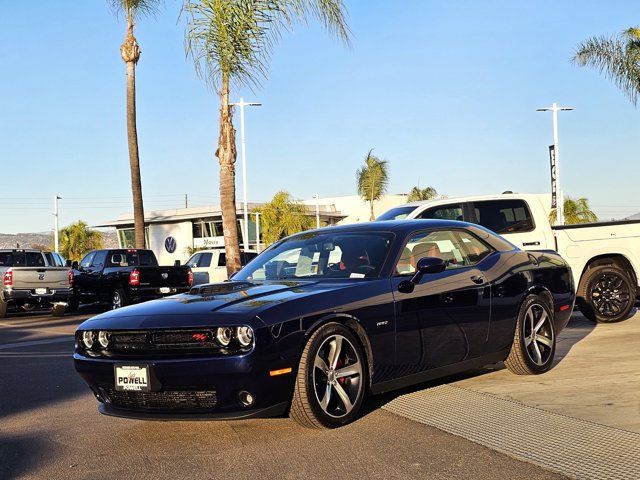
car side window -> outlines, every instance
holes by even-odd
[[[507,199],[505,200],[496,200],[490,201],[474,202],[476,222],[494,232],[500,234],[508,233],[529,232],[534,230],[534,225],[532,217],[527,204],[522,200],[515,200]]]
[[[55,259],[52,253],[48,252],[43,254],[45,257],[49,266],[57,266]]]
[[[462,205],[458,204],[449,204],[451,205],[446,205],[434,207],[426,210],[418,215],[417,218],[424,219],[431,219],[454,220],[463,221],[463,210]]]
[[[220,267],[226,266],[226,253],[222,252],[219,254],[218,265]]]
[[[458,243],[467,259],[468,265],[473,265],[478,263],[487,256],[491,254],[493,250],[472,234],[465,231],[455,231],[454,234],[458,239]]]
[[[410,237],[396,265],[396,273],[400,275],[415,273],[417,264],[420,259],[427,257],[434,257],[444,260],[447,270],[457,269],[474,265],[491,253],[491,249],[471,234],[465,231],[451,230],[436,230],[416,233]]]
[[[201,253],[197,253],[193,255],[192,255],[187,261],[185,265],[188,267],[193,268],[197,268],[198,264],[198,261],[202,254]]]
[[[91,252],[88,254],[81,260],[80,265],[84,268],[90,268],[91,265],[94,257],[95,256],[95,252]]]

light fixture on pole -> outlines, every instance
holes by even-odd
[[[260,218],[260,212],[253,212],[252,214],[256,216],[256,252],[260,254],[260,221],[259,216]]]
[[[563,194],[561,189],[560,174],[559,149],[558,130],[558,111],[568,111],[573,110],[573,107],[559,107],[555,101],[551,107],[545,107],[536,109],[536,111],[551,111],[553,114],[553,130],[554,140],[552,156],[552,170],[555,166],[555,172],[552,171],[552,182],[556,182],[552,187],[552,192],[555,191],[558,197],[556,203],[556,224],[561,225],[564,223],[564,201]]]
[[[249,102],[245,102],[242,97],[241,97],[239,102],[233,103],[231,105],[240,107],[241,140],[242,158],[242,168],[243,172],[242,176],[243,186],[243,206],[244,228],[243,239],[244,249],[248,251],[249,245],[248,231],[249,221],[249,217],[247,195],[247,180],[246,157],[245,127],[244,118],[244,106],[261,106],[261,103]]]
[[[320,223],[319,204],[319,195],[317,194],[316,193],[313,197],[315,200],[316,224],[316,228],[319,229],[320,227]]]
[[[58,200],[62,199],[58,195],[54,195],[54,214],[53,212],[54,220],[54,250],[57,254],[59,251],[59,223],[58,218],[59,220],[58,207]]]

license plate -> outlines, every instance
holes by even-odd
[[[163,294],[170,293],[170,288],[168,287],[161,287],[159,290],[161,291],[159,292]]]
[[[47,288],[36,288],[35,291],[36,294],[41,295],[49,293]]]
[[[115,366],[115,386],[116,390],[125,391],[150,391],[149,376],[149,366]]]

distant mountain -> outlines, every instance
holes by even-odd
[[[52,234],[49,232],[42,232],[38,233],[0,234],[0,249],[11,248],[39,248],[43,246],[48,246],[52,244]],[[105,248],[117,248],[118,246],[117,233],[114,231],[104,231],[102,232]]]

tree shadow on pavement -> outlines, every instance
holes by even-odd
[[[32,435],[8,436],[0,434],[0,478],[8,480],[21,478],[33,471],[40,465],[47,463],[51,460],[52,454],[47,441]]]

